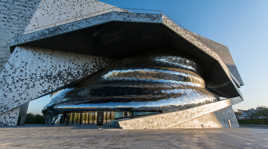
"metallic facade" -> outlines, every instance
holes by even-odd
[[[192,107],[199,105],[218,101],[218,97],[206,89],[205,81],[201,77],[202,72],[196,63],[189,59],[176,56],[156,56],[152,57],[140,57],[130,58],[120,61],[115,66],[111,66],[95,74],[87,79],[82,81],[72,88],[64,89],[54,97],[44,111],[45,114],[53,114],[49,116],[55,117],[63,111],[79,110],[90,111],[144,111],[148,112],[159,111],[157,112],[172,111]]]
[[[244,84],[227,49],[222,45],[193,33],[177,25],[173,21],[162,14],[139,13],[131,12],[94,0],[58,0],[54,6],[54,0],[41,1],[32,16],[23,34],[16,35],[9,43],[12,54],[0,74],[0,125],[13,126],[18,122],[19,117],[24,117],[27,105],[32,100],[56,92],[51,101],[44,110],[48,123],[54,123],[58,117],[63,117],[66,121],[66,112],[106,112],[158,112],[162,113],[190,109],[202,105],[207,105],[231,98],[235,98],[239,101],[243,100],[238,88]],[[99,118],[103,117],[103,113],[99,113]]]

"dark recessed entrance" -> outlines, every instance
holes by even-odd
[[[67,111],[69,112],[64,112],[61,118],[60,119],[60,124],[69,125],[93,125],[102,126],[106,124],[114,122],[119,120],[126,119],[148,115],[157,114],[158,112],[122,112],[102,111],[70,111],[72,112]]]

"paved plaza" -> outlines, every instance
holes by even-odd
[[[20,128],[0,128],[0,149],[55,149],[81,149],[85,148],[94,149],[101,148],[122,149],[129,148],[146,149],[150,148],[159,149],[172,149],[170,148],[178,149],[182,148],[203,149],[268,149],[268,127],[264,127],[260,128],[256,127],[248,128],[226,129],[182,129],[160,130],[131,130],[109,129],[95,129],[72,127],[22,127]]]

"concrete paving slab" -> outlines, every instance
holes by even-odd
[[[264,127],[228,129],[180,129],[158,130],[129,130],[107,129],[91,129],[80,127],[39,127],[3,128],[0,129],[0,149],[31,149],[35,148],[46,149],[74,149],[91,148],[89,149],[102,148],[122,149],[128,148],[132,149],[136,148],[143,149],[151,148],[158,149],[170,149],[174,148],[179,149],[183,148],[202,149],[268,149],[268,130]]]

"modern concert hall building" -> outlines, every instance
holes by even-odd
[[[50,0],[42,1],[38,0],[30,1],[20,0],[16,3],[0,3],[0,7],[11,7],[18,11],[4,14],[1,19],[7,24],[0,32],[9,32],[10,38],[3,38],[0,52],[7,53],[0,56],[6,56],[0,73],[0,126],[10,126],[23,125],[30,102],[48,94],[51,101],[42,109],[46,123],[50,125],[58,124],[67,125],[92,125],[101,127],[131,129],[197,128],[234,128],[239,126],[231,106],[244,100],[239,90],[243,82],[227,47],[216,42],[191,32],[175,24],[172,20],[161,13],[155,12],[137,12],[120,8],[95,0]],[[22,15],[23,17],[13,20],[11,15]],[[11,52],[10,57],[6,50]]]

